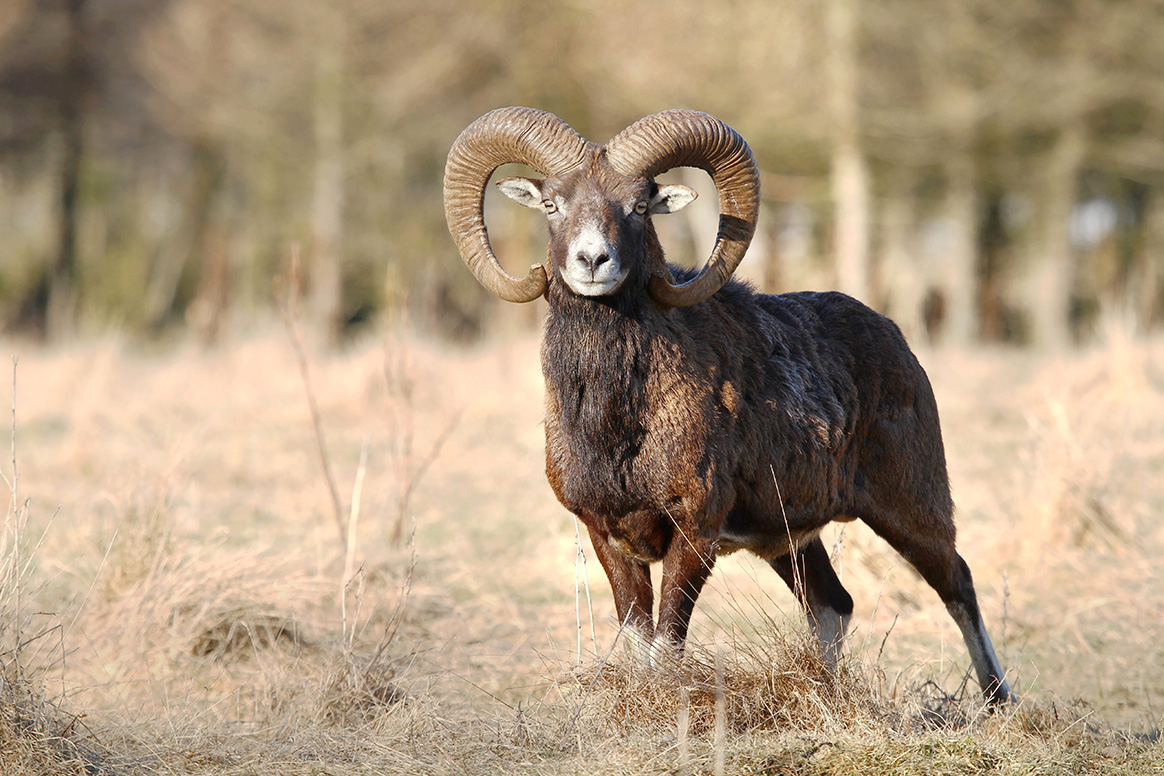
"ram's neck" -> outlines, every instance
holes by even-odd
[[[632,427],[642,423],[650,361],[652,331],[656,330],[651,318],[660,314],[650,303],[635,305],[624,300],[594,300],[575,297],[557,297],[551,294],[542,351],[542,363],[548,391],[552,393],[561,423],[575,432],[600,434],[633,433]]]

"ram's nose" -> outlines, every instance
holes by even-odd
[[[575,256],[575,260],[578,262],[594,276],[598,269],[610,261],[610,255],[608,251],[604,250],[592,250],[590,251],[579,251]]]

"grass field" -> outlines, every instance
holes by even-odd
[[[0,365],[0,407],[16,409],[0,431],[8,506],[0,552],[4,577],[0,606],[0,772],[7,774],[756,773],[1164,773],[1164,408],[1164,340],[1138,341],[1115,329],[1094,349],[1057,359],[1001,350],[923,352],[941,407],[958,515],[960,548],[974,572],[989,627],[1022,703],[995,715],[982,712],[957,630],[934,595],[888,547],[857,523],[825,537],[857,606],[842,672],[833,680],[819,664],[794,600],[771,570],[738,554],[721,561],[698,607],[685,663],[647,673],[625,660],[607,581],[543,478],[541,377],[533,335],[459,351],[409,335],[358,343],[342,354],[305,353],[340,509],[330,495],[295,351],[280,331],[208,352],[182,346],[156,354],[114,338],[51,351],[0,341],[19,361]]]

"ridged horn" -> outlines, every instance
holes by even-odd
[[[606,145],[607,160],[619,174],[652,178],[675,167],[685,166],[701,168],[711,176],[719,195],[720,216],[716,243],[704,267],[696,277],[683,284],[673,285],[665,267],[654,268],[649,289],[654,300],[671,307],[689,306],[707,299],[727,281],[742,259],[754,233],[759,205],[759,174],[753,154],[744,139],[731,127],[708,113],[688,110],[669,110],[643,118],[620,133]]]
[[[463,259],[480,283],[489,291],[504,300],[512,302],[527,302],[543,295],[548,281],[545,269],[541,264],[534,264],[525,278],[514,277],[504,270],[491,247],[484,221],[484,191],[490,177],[497,168],[508,163],[525,164],[548,176],[561,176],[580,166],[585,158],[586,141],[558,117],[545,111],[522,107],[508,107],[494,110],[478,118],[461,133],[450,150],[445,170],[443,191],[447,224]]]

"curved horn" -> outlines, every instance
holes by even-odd
[[[704,267],[696,277],[681,285],[672,285],[665,267],[655,268],[649,291],[656,301],[672,307],[688,306],[707,299],[725,283],[741,261],[754,233],[759,205],[759,177],[756,162],[748,145],[734,129],[709,114],[688,110],[669,110],[643,118],[617,135],[606,146],[608,161],[619,174],[652,178],[672,168],[682,166],[699,167],[710,174],[719,193],[720,215],[716,243]]]
[[[505,163],[523,163],[549,176],[560,176],[582,164],[587,142],[556,115],[543,111],[520,106],[493,110],[477,119],[460,134],[449,152],[444,175],[444,200],[447,224],[464,261],[486,290],[507,301],[528,302],[542,295],[547,285],[546,270],[539,264],[533,265],[525,278],[515,278],[503,269],[491,247],[484,221],[484,189],[494,171]]]

